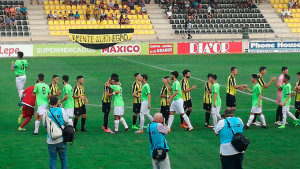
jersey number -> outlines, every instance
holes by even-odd
[[[24,70],[25,69],[25,65],[23,63],[21,66],[21,70]]]
[[[42,87],[42,92],[45,96],[46,92],[46,88],[44,87]]]

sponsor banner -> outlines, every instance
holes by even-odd
[[[161,55],[170,54],[174,54],[174,44],[149,44],[149,54],[152,55],[156,55],[163,54]]]
[[[276,52],[283,53],[296,52],[300,52],[300,42],[249,42],[249,46],[248,52],[253,53],[278,53]]]
[[[91,49],[83,47],[78,44],[74,43],[76,44],[35,44],[33,48],[33,52],[34,56],[42,57],[43,56],[60,56],[58,57],[65,56],[98,56],[113,55],[111,56],[118,55],[144,55],[148,53],[148,44],[143,44],[139,43],[133,44],[118,44],[104,49],[98,50]]]
[[[242,42],[194,42],[196,43],[190,42],[192,43],[178,43],[177,46],[177,54],[217,54],[236,53],[242,53],[243,51]]]
[[[33,55],[33,45],[0,45],[0,57],[16,57],[18,51],[22,51],[23,52],[25,57],[32,57]]]

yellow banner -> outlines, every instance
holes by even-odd
[[[114,34],[107,34],[97,35],[79,34],[71,34],[70,32],[69,36],[70,40],[74,42],[82,43],[93,44],[97,44],[114,43],[118,43],[126,41],[131,39],[132,37],[132,33]]]

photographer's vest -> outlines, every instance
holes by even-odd
[[[169,148],[167,142],[165,138],[165,135],[164,135],[157,130],[157,126],[158,124],[157,122],[153,122],[149,124],[148,123],[147,130],[149,141],[151,141],[152,138],[152,146],[150,142],[150,149],[151,156],[152,158],[152,154],[153,150],[158,149],[162,149],[169,150]],[[149,133],[149,128],[150,127],[151,134],[151,138],[150,140]]]
[[[49,118],[55,123],[58,127],[63,125],[64,123],[63,115],[62,112],[62,108],[58,107],[51,107],[48,111],[47,113]],[[52,115],[53,113],[54,117],[55,115],[56,121]],[[48,134],[47,133],[47,138],[50,138]],[[59,123],[59,125],[57,124],[56,119]],[[51,110],[51,114],[50,112],[49,110]]]
[[[224,127],[220,130],[219,134],[220,136],[220,140],[221,144],[230,143],[232,141],[233,135],[231,130],[228,125],[227,121],[224,119],[223,118],[224,122]],[[239,118],[235,117],[231,117],[233,118],[227,118],[228,122],[229,120],[230,125],[234,132],[235,133],[243,133],[243,125]]]

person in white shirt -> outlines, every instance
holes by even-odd
[[[288,7],[288,10],[286,12],[286,18],[291,18],[292,16],[291,11]]]
[[[168,9],[167,16],[168,19],[172,19],[172,12],[173,11],[169,10]]]
[[[282,8],[281,15],[282,20],[284,20],[286,17],[286,11],[283,9]]]

